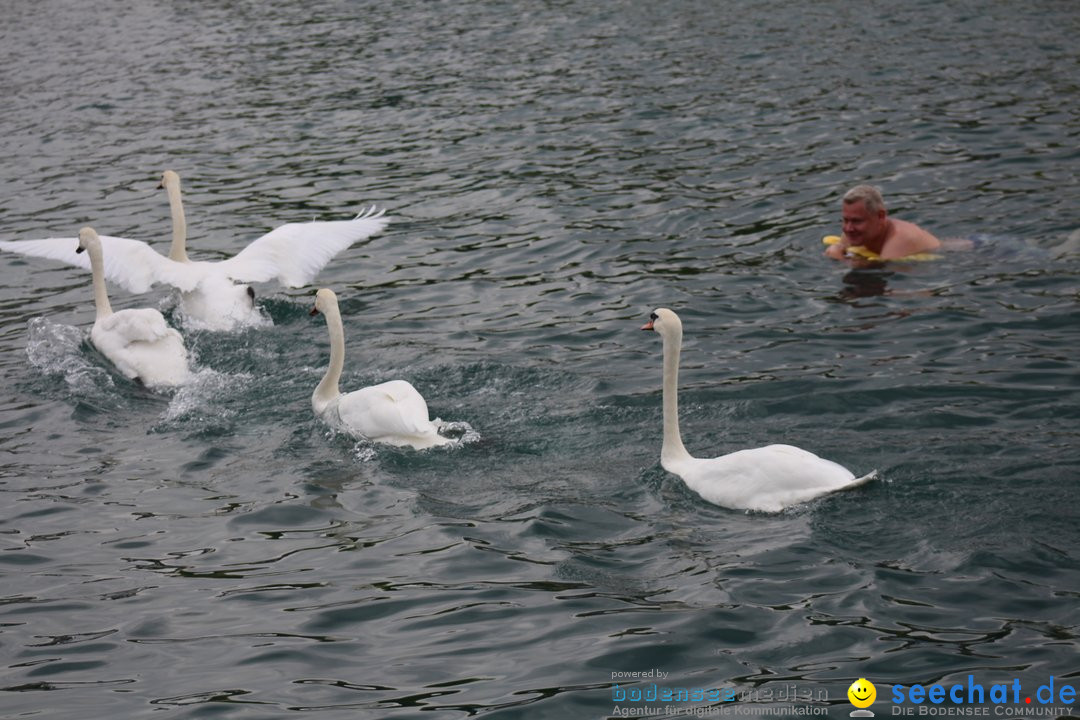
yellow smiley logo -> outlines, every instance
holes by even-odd
[[[876,689],[874,685],[864,678],[860,678],[853,683],[849,688],[847,694],[850,701],[856,708],[867,708],[875,702],[876,696]]]

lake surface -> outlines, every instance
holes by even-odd
[[[848,685],[861,676],[876,684],[878,717],[917,707],[894,703],[892,686],[1021,683],[1028,698],[993,710],[1076,713],[1076,702],[1041,703],[1039,685],[1080,686],[1080,305],[1080,9],[1069,0],[1020,3],[676,2],[142,2],[6,2],[0,27],[0,240],[74,236],[81,225],[167,247],[170,214],[157,179],[169,167],[182,175],[192,257],[222,259],[280,223],[346,218],[374,204],[395,218],[388,230],[339,254],[317,281],[339,293],[347,342],[344,388],[404,377],[421,390],[435,416],[460,424],[455,447],[419,453],[335,435],[311,414],[310,396],[328,361],[326,322],[309,316],[314,289],[255,288],[273,326],[231,334],[185,332],[198,375],[176,394],[153,394],[119,377],[85,339],[93,318],[88,274],[47,261],[0,255],[0,718],[606,718],[660,712],[848,717]],[[674,308],[684,320],[681,409],[686,446],[702,457],[773,443],[792,443],[880,479],[865,487],[769,515],[712,507],[659,467],[661,338],[637,330],[659,306]],[[980,238],[980,247],[935,261],[856,270],[821,257],[821,236],[837,231],[841,193],[861,181],[881,185],[893,213],[945,237]],[[115,307],[173,307],[167,290],[135,297],[112,288]],[[646,702],[649,691],[713,689],[732,698]]]

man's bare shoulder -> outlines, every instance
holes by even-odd
[[[892,233],[882,254],[883,259],[894,259],[913,254],[935,250],[941,248],[941,243],[935,236],[914,223],[906,221],[890,218],[892,223]]]

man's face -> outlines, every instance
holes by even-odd
[[[869,240],[876,239],[882,232],[886,212],[882,209],[875,213],[871,213],[866,209],[864,201],[859,200],[851,203],[844,203],[842,207],[842,226],[843,232],[854,245],[863,245]]]

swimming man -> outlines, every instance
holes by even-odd
[[[849,246],[862,246],[876,253],[883,260],[899,259],[911,255],[940,249],[942,244],[936,237],[913,223],[890,218],[881,194],[874,186],[860,185],[848,190],[842,201],[843,234],[840,241],[828,247],[825,252],[827,256],[836,259],[843,259]]]

